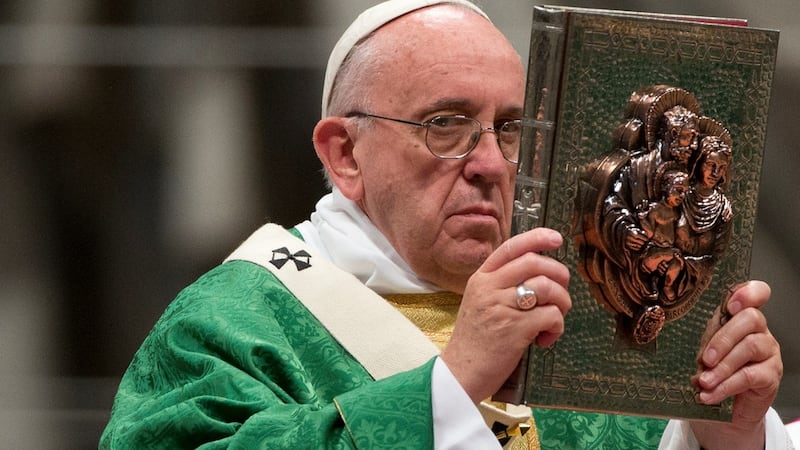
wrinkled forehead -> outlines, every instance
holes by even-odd
[[[356,19],[347,29],[334,47],[329,58],[324,81],[321,110],[321,114],[323,118],[328,116],[328,108],[334,82],[341,66],[355,45],[378,29],[400,17],[412,12],[429,6],[450,4],[459,5],[470,9],[488,19],[484,12],[467,0],[390,0],[375,6],[363,12]]]

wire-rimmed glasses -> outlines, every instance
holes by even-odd
[[[512,164],[517,164],[522,130],[522,121],[518,119],[501,122],[493,127],[483,127],[478,120],[462,115],[444,115],[434,117],[424,122],[417,122],[361,112],[354,112],[347,115],[349,117],[366,117],[392,121],[426,129],[425,143],[431,153],[435,156],[442,159],[460,159],[465,157],[476,147],[482,133],[491,132],[495,134],[498,145],[504,158]]]

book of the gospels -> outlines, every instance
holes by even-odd
[[[750,27],[742,20],[663,15],[604,10],[538,6],[534,8],[522,143],[515,196],[513,234],[543,226],[560,231],[566,238],[562,250],[553,256],[570,267],[572,308],[565,318],[565,334],[550,348],[531,347],[516,372],[495,398],[535,406],[665,417],[731,421],[732,398],[714,406],[697,403],[693,378],[701,368],[697,359],[705,342],[728,318],[722,307],[733,287],[748,278],[759,181],[766,135],[767,115],[777,51],[778,32]]]

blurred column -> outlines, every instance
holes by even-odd
[[[61,317],[66,308],[65,273],[59,259],[65,246],[64,223],[57,216],[62,197],[54,191],[64,179],[53,173],[65,174],[75,167],[55,167],[68,161],[57,141],[35,149],[29,145],[39,137],[32,135],[50,127],[58,128],[69,120],[70,111],[80,100],[80,86],[84,81],[84,71],[73,66],[48,67],[34,66],[4,67],[0,77],[0,84],[4,99],[0,117],[2,124],[0,131],[0,204],[4,205],[0,225],[0,371],[0,448],[54,448],[62,440],[57,428],[58,417],[54,409],[58,394],[51,382],[60,360]],[[68,25],[82,21],[91,13],[89,1],[32,0],[6,3],[3,10],[7,15],[5,23],[32,25]],[[55,34],[28,35],[14,51],[25,59],[35,61],[55,46],[67,44]]]

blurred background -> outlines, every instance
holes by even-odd
[[[231,0],[201,3],[185,0],[8,0],[0,4],[0,306],[0,448],[95,448],[108,414],[119,379],[143,338],[178,291],[217,263],[259,225],[270,220],[290,227],[306,217],[325,190],[311,143],[311,131],[318,117],[322,79],[328,54],[339,35],[360,10],[378,2],[349,0]],[[766,311],[772,330],[781,343],[786,373],[776,407],[786,421],[800,416],[800,340],[794,330],[800,313],[798,269],[800,265],[800,206],[791,174],[800,173],[800,160],[794,152],[800,139],[796,106],[800,101],[800,11],[795,0],[728,1],[722,9],[718,0],[649,1],[574,1],[557,4],[747,18],[754,27],[782,30],[760,194],[752,276],[772,283],[773,297]],[[486,11],[527,60],[532,4],[529,0],[482,1]]]

